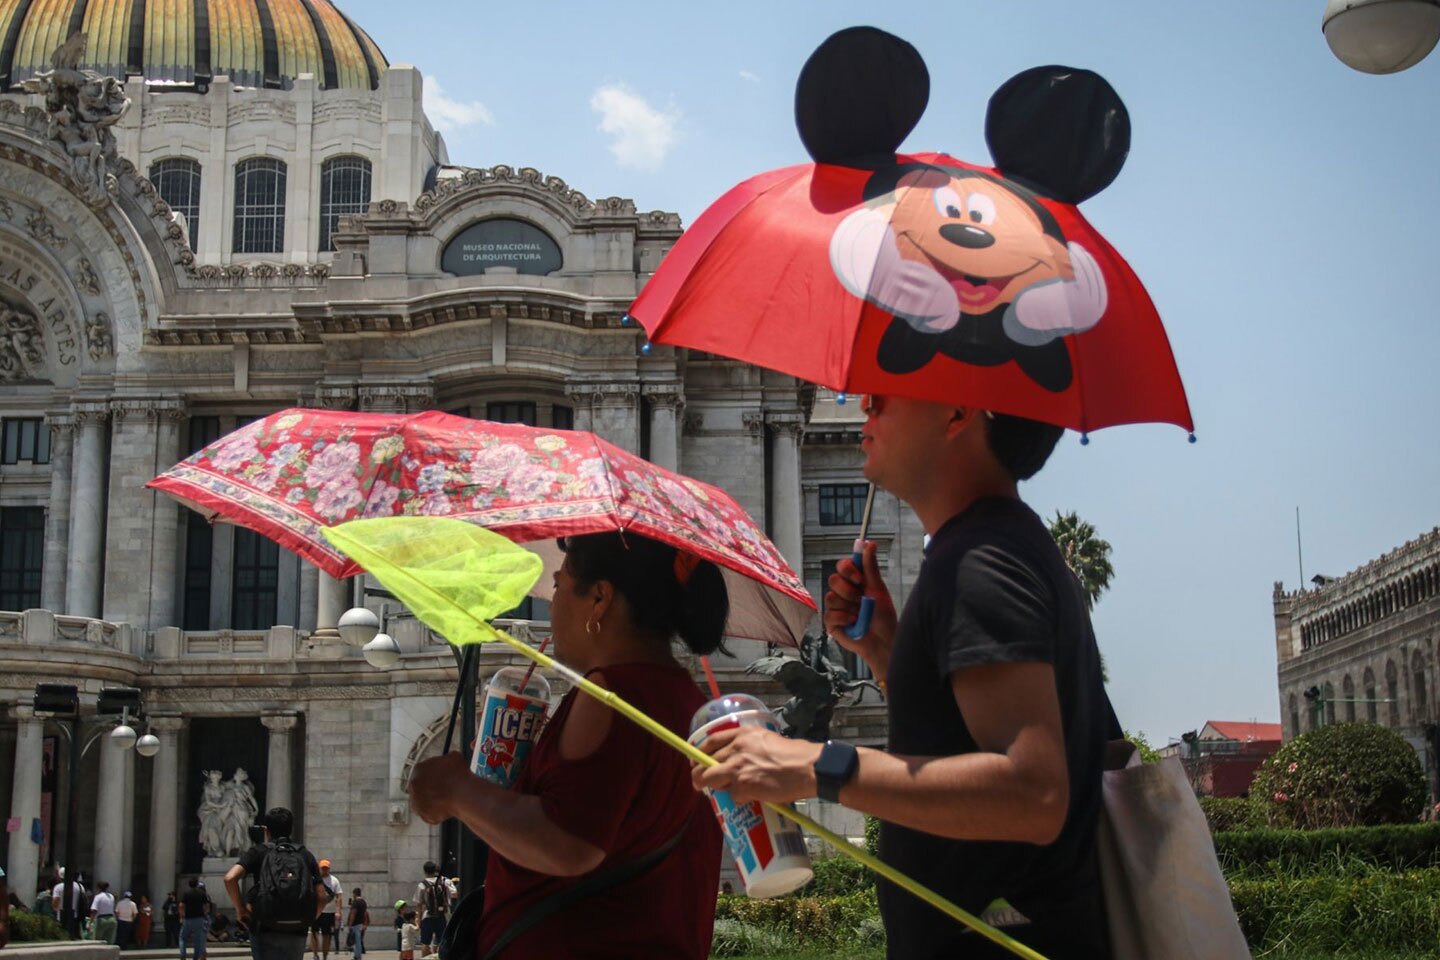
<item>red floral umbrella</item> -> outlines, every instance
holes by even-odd
[[[354,576],[361,568],[327,543],[321,528],[354,519],[403,515],[447,516],[470,521],[532,547],[553,570],[562,559],[555,538],[604,531],[629,531],[663,541],[717,563],[724,572],[732,606],[727,635],[795,646],[815,611],[815,602],[773,545],[732,497],[715,487],[655,466],[590,433],[485,422],[432,411],[409,416],[289,409],[248,424],[189,457],[148,483],[208,517],[254,529],[336,577]],[[537,590],[549,590],[549,578],[543,576]]]
[[[996,166],[977,166],[940,153],[898,155],[894,152],[925,109],[929,86],[925,65],[911,45],[871,27],[842,31],[823,43],[803,69],[796,93],[796,121],[806,147],[818,162],[763,173],[735,187],[706,210],[677,242],[630,310],[654,340],[756,363],[842,392],[902,395],[994,410],[1086,431],[1116,424],[1158,420],[1194,429],[1185,394],[1159,315],[1134,272],[1075,207],[1115,179],[1129,150],[1129,121],[1123,103],[1102,77],[1073,67],[1042,67],[1024,72],[1003,85],[991,99],[985,132]]]

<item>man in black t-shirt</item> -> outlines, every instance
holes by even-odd
[[[279,842],[290,842],[293,829],[293,814],[287,808],[275,807],[267,811],[264,818],[265,842],[250,848],[226,874],[224,879],[226,890],[236,911],[237,920],[250,929],[252,960],[303,960],[308,929],[314,915],[282,924],[259,922],[252,915],[253,884],[250,898],[241,897],[240,880],[250,875],[258,885],[266,860]],[[313,909],[317,914],[331,896],[321,882],[318,864],[309,850],[300,845],[298,851],[313,883]]]
[[[1033,421],[906,398],[870,396],[862,439],[866,478],[910,505],[931,539],[917,580],[899,618],[881,576],[874,543],[865,544],[861,569],[844,560],[827,585],[825,626],[837,642],[863,656],[885,688],[889,720],[889,748],[883,752],[831,741],[822,747],[749,726],[711,736],[704,746],[721,764],[695,771],[696,786],[729,789],[737,802],[755,798],[783,803],[816,795],[881,818],[880,856],[973,914],[1002,896],[1029,919],[1029,924],[1006,931],[1053,960],[1106,959],[1109,949],[1095,850],[1104,746],[1109,732],[1109,713],[1085,599],[1040,519],[1018,499],[1017,484],[1040,470],[1063,430]],[[904,891],[881,880],[879,893],[890,958],[998,957],[1010,955]],[[856,642],[842,629],[855,621],[862,593],[876,601],[871,629]]]
[[[209,904],[209,898],[197,878],[190,878],[187,889],[180,899],[177,912],[181,925],[179,936],[180,960],[185,960],[187,943],[192,950],[195,960],[203,960],[207,952],[206,948],[209,922],[207,908]]]

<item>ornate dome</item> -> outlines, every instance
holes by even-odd
[[[381,51],[365,32],[327,0],[0,0],[0,92],[9,90],[37,72],[50,69],[51,53],[72,35],[83,31],[89,43],[79,66],[112,76],[143,75],[147,80],[197,84],[203,91],[213,76],[228,75],[236,85],[288,89],[300,73],[313,73],[323,88],[377,89],[380,73],[388,64]]]

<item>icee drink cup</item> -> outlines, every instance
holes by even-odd
[[[543,729],[550,700],[549,682],[537,672],[525,679],[526,669],[506,666],[495,673],[485,687],[481,717],[470,768],[477,776],[507,788],[517,779],[528,755]]]
[[[736,863],[747,895],[753,898],[772,898],[792,892],[810,881],[813,873],[801,830],[797,825],[756,801],[736,805],[728,791],[706,789],[721,827],[727,846]],[[758,726],[780,733],[779,725],[764,703],[749,695],[737,694],[712,700],[699,709],[692,719],[690,742],[698,747],[713,733],[742,726]]]

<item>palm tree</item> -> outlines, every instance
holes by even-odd
[[[1087,609],[1092,610],[1100,595],[1107,590],[1115,572],[1110,561],[1111,545],[1097,536],[1093,525],[1080,519],[1075,512],[1062,513],[1058,512],[1048,523],[1049,530],[1067,565],[1076,576],[1085,592],[1087,601]]]

